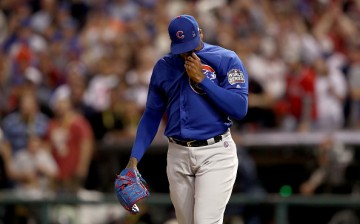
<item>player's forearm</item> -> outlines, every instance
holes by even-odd
[[[134,144],[132,150],[131,157],[132,157],[136,158],[137,162],[139,162],[147,149],[150,145],[154,138],[157,132],[163,113],[162,111],[155,110],[147,108],[144,113],[142,117],[138,126],[137,132]]]
[[[133,168],[137,169],[138,160],[134,157],[130,157],[129,161],[126,167],[127,168]]]
[[[232,117],[236,119],[242,119],[246,115],[248,106],[248,95],[244,93],[241,94],[233,92],[229,90],[222,88],[218,86],[209,79],[205,79],[201,82],[201,86],[208,96],[217,107],[225,113]]]

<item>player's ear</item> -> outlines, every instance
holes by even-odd
[[[203,33],[202,29],[199,29],[200,37],[202,41],[203,39]]]

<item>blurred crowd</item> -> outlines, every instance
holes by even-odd
[[[258,132],[269,130],[302,132],[347,129],[359,129],[360,122],[360,1],[354,0],[131,0],[1,0],[0,6],[0,149],[4,171],[0,173],[0,184],[4,187],[27,189],[41,193],[56,186],[58,191],[72,192],[82,186],[87,175],[97,141],[109,142],[132,139],[146,102],[147,90],[153,66],[157,59],[168,52],[170,44],[167,31],[168,22],[174,16],[184,13],[194,15],[203,29],[205,42],[216,44],[235,51],[244,63],[249,75],[249,112],[244,121],[235,123],[237,131]],[[3,176],[7,176],[11,184],[5,182]],[[304,191],[310,190],[304,185]]]

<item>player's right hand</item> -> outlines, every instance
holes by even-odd
[[[184,66],[188,75],[194,82],[199,83],[205,78],[205,76],[202,71],[202,66],[199,57],[193,52],[191,56],[186,57]]]

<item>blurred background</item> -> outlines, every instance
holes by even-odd
[[[169,51],[168,24],[172,17],[184,13],[194,15],[203,31],[205,41],[236,51],[249,73],[249,109],[245,120],[233,122],[232,134],[238,144],[239,168],[233,196],[225,214],[225,223],[234,224],[288,223],[331,224],[343,223],[354,224],[359,223],[360,191],[359,155],[360,137],[360,0],[66,0],[0,0],[0,223],[175,223],[173,209],[168,198],[168,184],[165,172],[167,141],[163,135],[164,121],[152,145],[139,165],[139,169],[149,184],[152,196],[139,205],[142,212],[136,216],[128,216],[116,201],[113,194],[113,182],[116,175],[126,166],[138,123],[145,105],[148,86],[154,62]]]

